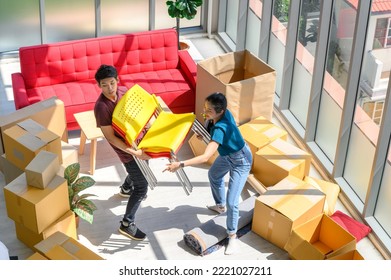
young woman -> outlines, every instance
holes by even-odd
[[[205,119],[213,123],[210,129],[211,140],[203,154],[181,162],[174,162],[167,164],[166,171],[174,172],[180,168],[207,162],[210,157],[218,150],[219,155],[214,162],[209,170],[208,175],[211,187],[212,194],[216,205],[210,206],[206,207],[220,214],[227,210],[227,222],[226,224],[229,241],[224,254],[233,254],[238,248],[238,242],[236,234],[239,215],[239,198],[246,181],[251,168],[252,160],[252,155],[248,146],[245,142],[237,126],[231,113],[227,108],[227,101],[225,96],[221,93],[216,92],[208,96],[205,101],[204,114]],[[225,187],[224,176],[229,173],[228,189],[226,194]]]

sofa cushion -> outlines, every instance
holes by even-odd
[[[138,84],[148,92],[161,97],[169,108],[175,113],[194,112],[195,96],[194,91],[186,81],[182,73],[179,69],[167,69],[169,70],[164,70],[149,72],[145,72],[123,75],[120,76],[120,83],[130,89],[134,84]]]

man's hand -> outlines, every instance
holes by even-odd
[[[135,156],[140,159],[143,160],[149,160],[151,157],[147,154],[143,151],[145,150],[140,149],[135,151]]]
[[[145,151],[141,149],[137,150],[132,149],[134,148],[128,147],[127,146],[126,151],[129,153],[133,155],[133,156],[138,158],[142,160],[149,160],[151,157],[147,154],[144,152]]]

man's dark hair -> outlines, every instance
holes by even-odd
[[[227,106],[227,102],[226,98],[223,93],[217,92],[210,94],[206,99],[207,103],[208,101],[217,113],[219,113],[226,110]]]
[[[95,79],[99,84],[100,82],[100,81],[106,78],[110,78],[112,77],[116,79],[118,78],[118,74],[116,68],[110,65],[104,65],[104,64],[100,66],[95,75]]]

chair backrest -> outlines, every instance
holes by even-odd
[[[113,129],[125,138],[130,146],[137,139],[156,112],[158,105],[155,98],[140,86],[136,84],[126,92],[116,106],[113,115]]]

